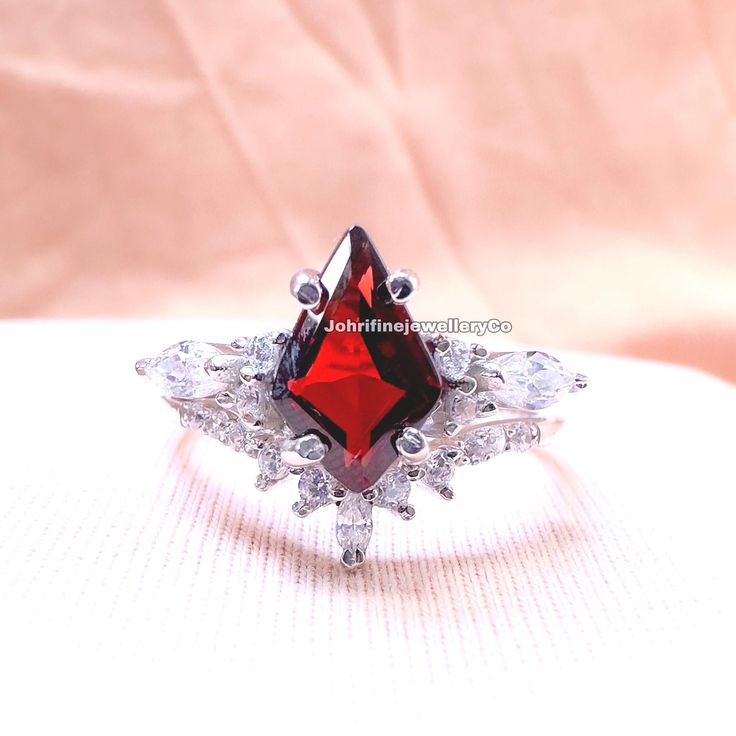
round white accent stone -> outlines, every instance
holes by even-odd
[[[302,501],[307,508],[311,510],[330,502],[330,494],[332,487],[332,483],[331,478],[327,472],[320,468],[306,468],[299,478],[298,485],[299,494]]]
[[[261,389],[257,383],[247,383],[240,386],[237,390],[233,392],[235,409],[239,416],[249,423],[252,424],[261,419],[263,415],[263,397]]]
[[[454,475],[455,468],[445,449],[440,449],[433,452],[427,460],[424,466],[425,472],[423,480],[425,483],[436,489],[441,489],[447,485]]]
[[[283,461],[280,448],[273,442],[268,442],[260,451],[258,455],[258,461],[261,472],[265,477],[271,480],[278,480],[284,478],[289,472],[289,468]]]
[[[378,481],[379,493],[376,500],[377,505],[394,508],[407,503],[409,494],[411,489],[411,483],[405,473],[399,470],[390,470]]]
[[[506,426],[505,430],[508,441],[510,451],[521,452],[526,451],[536,444],[537,431],[535,425],[527,423],[517,423]]]
[[[506,433],[502,427],[483,427],[469,433],[463,438],[462,447],[471,464],[476,464],[487,460],[503,452],[506,446]]]
[[[458,340],[448,340],[448,348],[443,352],[435,351],[435,358],[441,375],[451,382],[457,382],[463,379],[472,360],[472,348],[468,343]]]
[[[265,374],[270,372],[275,366],[279,356],[281,348],[275,341],[280,333],[275,330],[264,335],[245,338],[242,344],[242,354],[245,359],[244,363],[251,367],[254,372],[258,374]]]

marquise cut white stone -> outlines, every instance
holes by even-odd
[[[337,541],[344,550],[359,550],[364,552],[367,547],[371,537],[373,524],[372,519],[372,504],[359,493],[349,492],[338,506],[336,526],[336,533]]]
[[[496,404],[504,407],[531,410],[539,410],[550,406],[575,387],[575,376],[556,358],[540,351],[527,351],[507,354],[494,359],[493,363],[499,368],[504,382],[503,387],[492,392]]]
[[[178,399],[194,399],[210,397],[227,387],[227,383],[214,378],[205,371],[205,364],[211,358],[221,353],[216,347],[207,343],[192,341],[184,341],[172,345],[147,363],[144,374],[153,381],[166,397]]]

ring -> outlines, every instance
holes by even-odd
[[[544,412],[566,394],[587,387],[588,379],[567,369],[559,360],[541,351],[491,353],[481,345],[427,331],[411,319],[406,304],[419,287],[416,275],[407,269],[389,272],[364,229],[354,225],[343,235],[322,272],[302,269],[291,279],[291,292],[302,310],[293,329],[237,338],[228,345],[188,340],[174,344],[155,357],[136,362],[136,373],[147,376],[179,414],[182,427],[199,431],[257,460],[256,487],[262,491],[291,476],[297,476],[299,497],[291,509],[301,518],[324,506],[336,504],[336,535],[343,565],[353,569],[364,562],[373,527],[373,508],[382,508],[408,521],[416,515],[409,501],[414,484],[421,484],[448,500],[455,496],[451,483],[457,467],[482,463],[504,452],[523,452],[549,440],[562,427],[562,419]]]

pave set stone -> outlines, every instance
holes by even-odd
[[[139,362],[136,369],[150,378],[179,413],[182,426],[199,431],[258,461],[257,489],[265,490],[293,475],[297,477],[298,499],[291,508],[301,518],[326,505],[337,504],[336,537],[348,567],[362,563],[373,530],[373,507],[383,508],[407,520],[415,516],[409,497],[416,481],[449,500],[454,494],[451,486],[457,467],[487,461],[506,452],[522,452],[539,445],[541,430],[534,416],[506,421],[493,418],[501,408],[537,413],[585,384],[556,358],[539,351],[495,353],[461,340],[412,332],[339,332],[329,328],[336,323],[353,321],[412,322],[406,307],[386,295],[389,273],[365,232],[356,226],[345,234],[319,277],[325,292],[318,314],[305,308],[291,332],[277,331],[237,338],[227,345],[193,341],[175,343],[153,359]],[[304,467],[285,457],[298,451]]]

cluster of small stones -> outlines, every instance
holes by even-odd
[[[556,358],[540,351],[531,351],[491,354],[482,346],[440,336],[430,336],[427,340],[445,384],[442,399],[425,428],[429,434],[453,436],[464,426],[478,419],[488,418],[499,408],[511,408],[534,411],[546,408],[560,399],[564,394],[578,390],[584,377],[572,373]]]
[[[435,449],[423,463],[409,468],[406,473],[411,480],[419,481],[437,492],[448,501],[455,497],[451,484],[457,467],[469,464],[473,465],[487,461],[505,452],[523,452],[537,446],[540,440],[540,426],[530,421],[482,426],[465,433],[454,442]]]
[[[408,521],[416,514],[408,500],[413,482],[418,481],[450,500],[455,496],[451,484],[457,466],[481,463],[507,451],[522,452],[539,444],[540,428],[534,421],[495,424],[466,429],[476,419],[490,416],[498,406],[532,409],[543,408],[575,388],[575,377],[553,357],[537,352],[489,355],[484,348],[457,340],[430,337],[430,346],[445,384],[441,401],[422,431],[431,436],[457,437],[435,450],[422,463],[410,465],[399,459],[373,487],[361,493],[347,491],[318,463],[295,469],[284,462],[283,450],[293,437],[273,408],[268,388],[286,334],[273,332],[261,336],[233,340],[230,353],[224,353],[211,344],[188,341],[172,346],[141,368],[179,409],[181,424],[209,435],[236,451],[258,459],[259,472],[255,486],[263,491],[293,474],[298,477],[299,498],[291,507],[297,516],[304,517],[326,505],[337,503],[336,537],[343,551],[342,560],[349,568],[362,563],[371,536],[373,506],[383,508]]]

